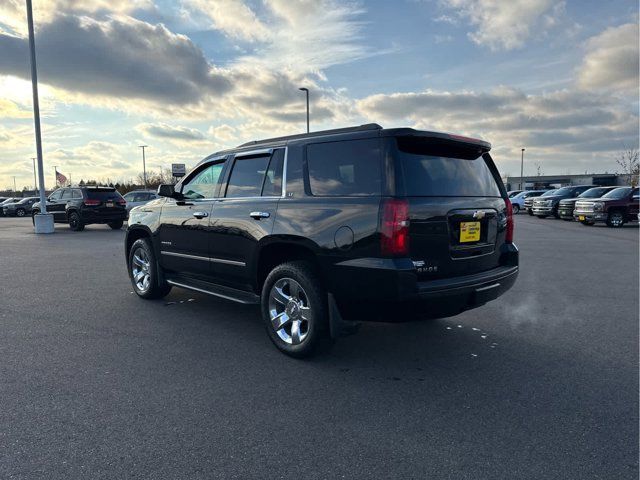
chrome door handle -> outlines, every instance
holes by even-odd
[[[207,217],[208,217],[208,213],[204,212],[194,212],[193,215],[195,218],[200,219]]]
[[[268,212],[260,212],[256,211],[250,213],[249,216],[255,219],[265,218],[269,218],[270,217],[270,213]]]

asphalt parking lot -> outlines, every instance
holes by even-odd
[[[305,362],[280,355],[267,339],[256,309],[176,289],[164,301],[142,301],[133,294],[124,266],[123,232],[95,225],[78,234],[59,224],[55,236],[34,236],[30,219],[0,219],[0,478],[295,478],[510,478],[638,478],[638,228],[634,225],[616,230],[600,226],[588,227],[552,219],[543,220],[518,214],[515,238],[521,250],[521,273],[515,287],[499,300],[454,318],[421,323],[363,325],[357,335],[341,339],[328,354]]]

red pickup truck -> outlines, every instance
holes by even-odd
[[[615,228],[620,227],[629,221],[637,220],[639,212],[639,191],[638,187],[620,187],[611,191],[598,199],[582,200],[576,202],[574,213],[574,218],[584,225],[592,225],[598,222],[605,222],[607,226]]]

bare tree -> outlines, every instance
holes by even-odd
[[[625,147],[625,149],[619,153],[616,161],[622,170],[622,174],[626,177],[628,185],[634,186],[634,187],[638,185],[638,178],[640,173],[639,156],[639,152],[637,148],[629,148]]]
[[[543,172],[541,166],[539,162],[536,162],[535,165],[536,165],[537,175],[539,177],[543,175]]]

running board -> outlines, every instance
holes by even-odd
[[[214,296],[239,303],[246,304],[260,304],[260,297],[253,293],[219,285],[209,283],[193,279],[185,279],[181,278],[177,280],[169,278],[165,280],[170,285]]]

